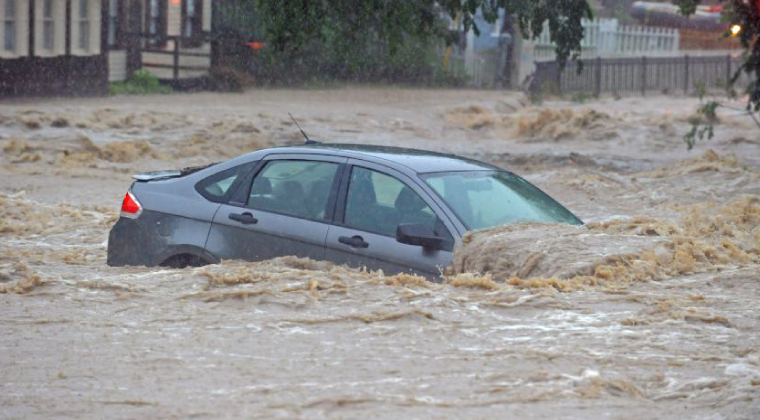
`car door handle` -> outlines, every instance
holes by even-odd
[[[239,214],[231,214],[229,215],[229,219],[239,222],[244,225],[255,224],[259,221],[257,219],[253,217],[252,213],[246,212],[245,213]]]
[[[340,243],[348,245],[354,248],[368,248],[369,244],[364,241],[362,237],[357,235],[352,237],[342,236],[337,239]]]

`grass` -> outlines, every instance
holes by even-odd
[[[171,86],[162,85],[158,79],[147,71],[141,70],[135,72],[127,81],[112,83],[109,88],[110,95],[138,95],[161,94],[173,93]]]

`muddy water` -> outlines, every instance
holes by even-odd
[[[243,95],[199,95],[10,103],[0,108],[0,418],[162,417],[237,418],[413,417],[626,418],[758,418],[760,407],[760,144],[750,122],[731,114],[722,115],[716,138],[687,153],[680,138],[697,101],[663,98],[608,100],[585,104],[550,102],[535,108],[516,95],[493,92],[346,89],[334,91],[258,91]],[[131,173],[221,160],[255,148],[299,142],[285,112],[293,111],[313,137],[419,147],[467,154],[517,171],[555,196],[589,223],[585,228],[526,225],[501,227],[467,236],[443,285],[408,276],[389,277],[290,257],[255,264],[234,262],[194,269],[109,268],[104,264],[107,234]]]

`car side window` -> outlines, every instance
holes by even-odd
[[[451,235],[433,211],[419,195],[401,181],[393,177],[377,171],[355,166],[352,170],[349,182],[344,219],[344,225],[360,230],[395,237],[398,224],[421,224],[428,225],[441,237],[451,239]]]
[[[233,191],[238,179],[244,177],[246,173],[252,169],[255,163],[250,163],[238,166],[219,172],[204,179],[196,184],[196,190],[207,199],[214,202],[225,203]]]
[[[268,162],[255,178],[251,187],[248,203],[248,207],[252,209],[266,211],[304,218],[320,220],[325,218],[330,192],[340,164],[328,162],[297,160],[280,160]]]

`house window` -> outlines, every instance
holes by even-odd
[[[89,7],[89,0],[79,0],[78,17],[79,36],[78,45],[81,50],[85,51],[89,50],[90,42],[90,30]]]
[[[55,40],[55,26],[54,13],[53,0],[43,0],[42,9],[42,48],[47,51],[52,52],[55,45],[54,38]]]
[[[17,12],[16,4],[16,0],[5,0],[3,11],[3,32],[4,36],[3,41],[3,49],[10,52],[16,52],[16,10]]]
[[[199,0],[183,0],[182,21],[182,33],[184,45],[190,47],[199,47],[202,43],[202,2]]]
[[[58,0],[37,0],[33,3],[35,20],[33,28],[34,34],[34,45],[35,55],[46,57],[64,54],[65,50],[64,42],[66,37],[65,33],[66,27],[65,22],[66,10],[65,3]]]
[[[58,39],[64,38],[68,38],[70,45],[72,55],[87,56],[101,53],[101,28],[106,24],[101,16],[105,9],[108,5],[105,0],[71,0],[70,17],[70,36],[66,37],[65,31],[61,30],[63,26],[60,19],[56,19],[56,44],[58,44]],[[56,9],[53,14],[59,17],[63,17],[65,10],[61,9]],[[53,4],[63,8],[64,2],[57,0],[53,0]],[[38,5],[41,0],[37,0]]]
[[[167,15],[166,0],[148,0],[148,6],[146,16],[146,24],[149,37],[148,42],[149,46],[158,47],[163,47],[166,43],[166,23]]]

